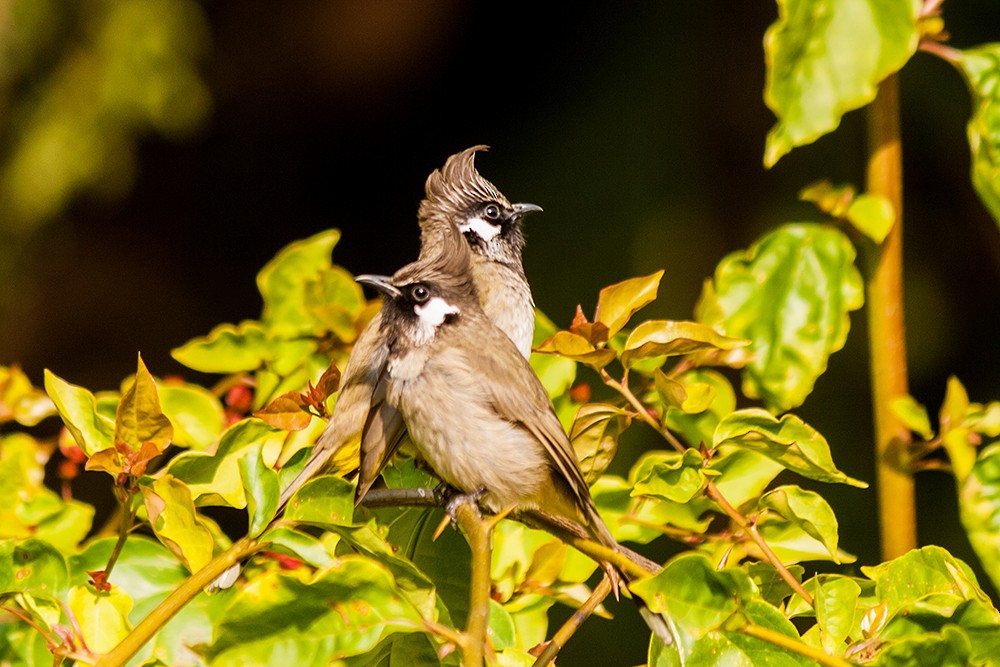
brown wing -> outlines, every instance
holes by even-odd
[[[406,426],[401,413],[385,401],[387,386],[387,378],[384,372],[378,382],[372,395],[371,406],[364,427],[360,448],[360,468],[356,496],[356,503],[361,503],[368,491],[403,440],[407,432]]]

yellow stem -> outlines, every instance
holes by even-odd
[[[855,664],[843,658],[830,655],[818,648],[806,644],[800,640],[758,625],[748,624],[738,631],[744,634],[759,639],[814,661],[815,663],[824,667],[850,667]]]
[[[533,664],[532,667],[545,667],[554,661],[556,656],[574,634],[612,591],[612,582],[606,575],[587,599],[553,636],[549,643]]]

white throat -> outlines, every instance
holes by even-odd
[[[477,216],[467,220],[459,226],[460,232],[465,233],[471,231],[478,235],[484,241],[490,241],[500,233],[500,226],[492,224]]]
[[[431,341],[438,327],[444,322],[448,315],[459,313],[459,309],[440,297],[433,297],[423,304],[414,307],[414,311],[417,316],[417,328],[416,343],[421,345]]]

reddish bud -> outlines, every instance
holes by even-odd
[[[581,403],[586,403],[590,401],[591,397],[591,388],[589,384],[585,383],[581,383],[569,389],[569,395],[574,402]]]

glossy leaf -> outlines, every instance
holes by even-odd
[[[115,647],[129,632],[128,615],[132,607],[132,600],[124,591],[113,587],[110,591],[97,593],[87,586],[75,586],[69,591],[67,599],[68,606],[78,624],[88,649],[99,654],[106,652]]]
[[[779,18],[767,31],[764,38],[767,75],[764,97],[767,104],[779,119],[768,134],[764,162],[769,168],[794,147],[808,144],[837,127],[843,114],[866,104],[875,98],[879,82],[902,67],[915,52],[918,41],[917,17],[920,7],[920,0],[845,0],[832,4],[818,0],[778,0]]]
[[[970,661],[972,649],[968,636],[956,627],[945,627],[940,634],[925,634],[906,638],[890,643],[880,650],[877,663],[878,667],[966,667],[974,663]]]
[[[782,412],[800,405],[812,390],[815,381],[826,369],[829,356],[843,347],[850,327],[848,313],[863,305],[863,292],[860,274],[854,265],[855,249],[845,235],[834,227],[806,223],[785,225],[767,234],[747,250],[730,254],[718,266],[712,283],[707,283],[699,305],[699,319],[732,337],[749,339],[752,358],[744,372],[744,394],[764,400],[773,411]]]
[[[589,484],[605,472],[617,452],[619,435],[629,426],[631,419],[622,409],[608,404],[591,403],[580,407],[572,426],[569,436],[585,479]]]
[[[223,324],[216,327],[206,336],[196,338],[171,351],[173,358],[188,367],[206,373],[233,373],[243,371],[252,371],[260,367],[272,354],[272,344],[260,323],[253,321],[245,321],[238,325]]]
[[[717,487],[724,497],[735,507],[760,497],[778,474],[784,470],[784,466],[755,451],[737,447],[725,446],[717,450],[709,463],[709,470],[716,476],[714,480]]]
[[[339,230],[331,229],[319,233],[309,238],[293,242],[281,250],[257,275],[257,284],[265,302],[261,320],[273,334],[292,335],[312,332],[316,326],[308,306],[318,298],[314,295],[310,296],[310,291],[316,289],[316,283],[321,280],[322,273],[331,268],[330,254],[341,236]]]
[[[338,266],[325,268],[321,261],[317,266],[324,268],[315,279],[306,281],[304,289],[304,303],[312,317],[321,326],[332,332],[337,339],[349,343],[354,342],[358,334],[357,320],[367,304],[361,287],[349,272]]]
[[[1000,128],[1000,84],[1000,43],[993,43],[977,48],[959,52],[958,66],[964,74],[972,93],[973,113],[967,127],[967,134],[972,156],[972,181],[978,195],[999,226],[1000,224]]]
[[[696,450],[687,450],[683,454],[668,452],[655,457],[646,457],[636,468],[634,474],[637,480],[632,491],[632,496],[649,496],[679,503],[686,503],[702,490],[706,481],[703,471],[703,458]]]
[[[724,418],[718,425],[713,440],[715,446],[732,445],[760,453],[789,469],[811,479],[833,483],[842,483],[866,489],[867,484],[847,476],[836,468],[833,462],[828,444],[822,435],[793,415],[785,415],[780,420],[761,409],[747,409],[735,412]]]
[[[529,361],[549,395],[553,399],[566,393],[572,386],[576,376],[576,364],[573,360],[550,354],[539,354],[533,353]],[[558,330],[554,323],[540,311],[535,309],[535,324],[533,342],[533,349],[538,347],[541,343],[555,335]]]
[[[124,391],[118,404],[114,438],[116,443],[125,443],[138,450],[144,443],[151,443],[156,446],[157,450],[161,451],[171,442],[173,435],[173,426],[162,411],[155,382],[147,369],[140,356],[138,362],[138,370],[133,380]]]
[[[905,424],[908,429],[929,440],[934,435],[926,408],[915,400],[912,396],[907,395],[894,398],[890,402],[890,407],[895,415]]]
[[[750,344],[747,340],[729,338],[720,334],[709,326],[694,322],[659,320],[650,320],[642,323],[633,330],[626,341],[622,355],[622,363],[628,368],[633,367],[637,361],[655,357],[681,355],[706,350],[730,350]]]
[[[814,586],[809,591],[814,595],[816,618],[820,631],[821,641],[824,649],[831,654],[841,653],[845,642],[854,629],[860,613],[857,607],[862,588],[851,578],[833,575],[825,575],[813,579]]]
[[[688,446],[697,447],[702,443],[711,443],[714,432],[721,418],[735,410],[736,404],[735,392],[729,380],[719,372],[709,369],[692,369],[675,378],[683,387],[685,396],[679,408],[667,405],[663,418],[664,424],[680,435]]]
[[[601,369],[616,358],[616,351],[605,348],[597,348],[584,338],[568,331],[559,331],[537,347],[535,351],[553,354],[582,363],[596,369]]]
[[[595,315],[595,321],[605,325],[608,330],[607,338],[614,336],[629,320],[636,311],[647,305],[656,299],[659,284],[664,272],[661,270],[648,276],[634,278],[603,288],[599,294]]]
[[[807,534],[823,544],[835,562],[838,558],[838,544],[839,540],[837,519],[826,500],[817,493],[792,485],[776,487],[762,496],[759,503],[760,508],[770,510],[799,527]]]
[[[113,422],[97,412],[96,399],[91,392],[81,387],[70,384],[46,369],[44,382],[46,391],[55,404],[61,418],[78,445],[88,456],[113,446],[115,426]]]
[[[423,629],[421,616],[399,592],[389,572],[381,566],[359,557],[346,556],[320,571],[307,582],[295,577],[269,572],[251,581],[236,597],[216,626],[213,643],[205,651],[212,665],[221,666],[249,664],[285,667],[291,664],[303,667],[327,665],[338,658],[363,653],[375,647],[381,639],[395,632],[411,632]]]
[[[961,522],[976,553],[983,568],[996,586],[1000,586],[1000,443],[994,443],[980,452],[969,474],[959,488],[959,505]]]
[[[349,524],[353,522],[354,510],[354,485],[340,477],[325,475],[313,479],[302,486],[290,500],[284,515],[287,520],[322,526]]]
[[[498,603],[491,599],[489,602],[489,616],[488,635],[493,645],[496,650],[503,650],[514,646],[516,637],[516,629],[511,615]]]
[[[249,534],[256,538],[267,526],[277,511],[280,492],[277,472],[265,464],[262,453],[262,445],[258,444],[250,448],[238,461],[239,469],[247,502],[247,509],[250,517]]]
[[[145,481],[140,486],[151,526],[158,539],[173,552],[180,557],[191,572],[196,572],[211,560],[214,543],[210,530],[198,519],[190,489],[180,481],[168,474],[157,479]]]
[[[68,584],[68,572],[66,560],[51,544],[37,539],[19,540],[0,540],[0,594],[22,592],[52,598],[56,598],[62,595]]]
[[[211,392],[197,385],[166,383],[158,387],[159,398],[163,413],[174,427],[173,444],[204,451],[220,436],[224,426],[224,413],[221,403]]]

